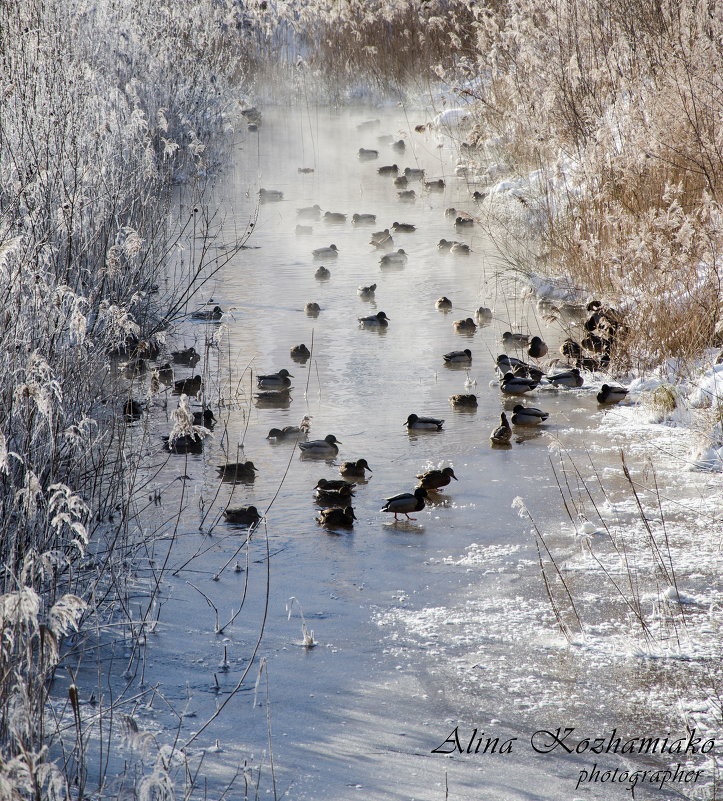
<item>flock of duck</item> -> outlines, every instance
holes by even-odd
[[[585,336],[579,343],[569,338],[560,347],[561,355],[574,362],[550,373],[540,366],[549,349],[541,337],[507,331],[502,336],[503,346],[525,349],[530,362],[503,353],[495,360],[502,395],[523,396],[542,385],[554,388],[578,388],[585,385],[581,370],[599,370],[609,362],[611,350],[624,325],[620,313],[594,300],[586,306]],[[365,458],[340,464],[340,480],[319,479],[314,488],[315,499],[320,508],[317,521],[327,528],[352,527],[356,518],[353,507],[355,491],[371,469]],[[389,497],[380,511],[414,520],[410,514],[423,509],[430,496],[458,480],[451,466],[417,474],[418,486],[411,491]],[[302,458],[336,460],[341,442],[331,433],[322,439],[308,440],[311,421],[307,415],[298,426],[270,429],[267,440],[294,440]],[[204,437],[217,421],[209,408],[191,413],[193,421],[164,439],[166,448],[173,453],[201,452]],[[514,426],[533,427],[545,424],[550,414],[538,408],[517,403],[510,420],[502,411],[499,424],[489,435],[492,447],[511,447]],[[394,250],[394,233],[413,234],[417,227],[412,223],[394,221],[390,227],[373,233],[369,243],[380,252],[380,267],[404,267],[409,257],[402,248]],[[255,400],[258,406],[287,406],[293,377],[285,367],[272,374],[257,375]],[[378,168],[379,177],[393,176],[400,201],[412,200],[416,193],[407,186],[418,180],[427,192],[444,190],[444,179],[425,180],[424,170],[408,167],[402,171],[394,164]],[[181,408],[186,397],[197,397],[203,390],[201,375],[174,380],[172,364],[165,363],[154,372],[154,378],[181,396]],[[258,472],[252,461],[228,462],[216,467],[223,482],[252,483]],[[224,510],[225,521],[235,525],[256,526],[263,516],[254,505]],[[347,214],[322,210],[319,204],[298,209],[298,221],[347,222]],[[474,316],[453,322],[458,332],[473,333],[479,325],[488,324],[494,313],[481,306]],[[442,430],[445,420],[411,413],[404,424],[408,430]],[[616,404],[628,395],[624,387],[604,384],[596,397],[600,404]],[[193,368],[201,358],[193,347],[171,352],[172,363]],[[218,304],[191,313],[192,319],[211,323],[221,320],[225,313]],[[468,348],[443,354],[443,362],[448,365],[472,365],[472,351]],[[474,216],[452,208],[445,212],[459,231],[475,225]],[[391,319],[381,310],[375,314],[357,318],[361,327],[387,328]],[[472,250],[466,243],[440,239],[438,249],[467,256]],[[453,407],[476,407],[477,399],[475,394],[457,394],[448,398]],[[312,250],[314,260],[336,260],[339,250],[334,244]],[[291,360],[304,364],[313,354],[303,343],[290,348]],[[124,409],[127,421],[138,419],[143,410],[135,400],[127,401]],[[262,188],[259,194],[261,203],[283,200],[283,192]],[[375,214],[353,214],[350,222],[356,226],[376,224]],[[373,299],[377,284],[358,286],[357,294],[364,299]],[[376,150],[359,149],[359,160],[372,161],[380,155]],[[446,312],[452,309],[452,300],[443,296],[436,301],[436,309]],[[316,269],[315,278],[328,281],[332,272],[323,264]],[[313,302],[305,305],[306,314],[316,317],[322,309]],[[404,152],[404,140],[390,141],[395,152]],[[299,222],[295,233],[303,235],[313,230]]]

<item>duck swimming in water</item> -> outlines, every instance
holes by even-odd
[[[192,367],[200,360],[200,356],[193,347],[190,347],[179,351],[172,351],[171,356],[174,363],[180,364]]]
[[[357,291],[358,295],[363,298],[370,298],[374,296],[375,291],[377,287],[376,283],[366,286],[358,286]]]
[[[436,301],[435,305],[437,309],[444,310],[450,310],[452,307],[452,303],[450,299],[445,296],[443,296]]]
[[[216,321],[221,319],[224,313],[220,306],[216,305],[213,309],[201,310],[192,313],[191,318],[196,320],[211,321]]]
[[[255,480],[257,469],[251,461],[245,461],[247,462],[227,463],[224,465],[217,466],[217,470],[222,481],[227,482],[237,482],[250,483]]]
[[[277,373],[257,376],[257,387],[265,389],[269,389],[289,387],[291,383],[290,379],[294,377],[286,368],[281,368]]]
[[[528,407],[518,404],[513,409],[512,423],[515,425],[532,426],[540,425],[548,419],[549,413],[533,407]]]
[[[319,220],[321,216],[321,209],[319,205],[315,204],[314,206],[297,209],[297,215],[300,219],[313,220]]]
[[[329,245],[331,246],[314,249],[312,252],[314,258],[336,258],[338,255],[338,247],[334,244]]]
[[[537,387],[538,382],[532,379],[521,376],[517,376],[511,372],[507,372],[503,377],[500,386],[502,392],[507,394],[520,395],[533,390]]]
[[[342,476],[351,477],[365,478],[365,469],[372,473],[372,470],[369,466],[366,460],[362,458],[354,462],[345,462],[340,466],[339,471]]]
[[[473,332],[477,330],[477,326],[472,318],[465,318],[467,319],[458,320],[454,322],[454,328],[459,331],[464,331]]]
[[[457,394],[450,396],[449,400],[452,405],[460,407],[477,407],[478,403],[476,395],[472,394]]]
[[[625,399],[629,391],[627,388],[616,386],[612,386],[607,384],[603,384],[600,391],[597,395],[597,401],[601,404],[615,404]]]
[[[224,509],[224,514],[226,521],[233,524],[249,526],[254,526],[260,521],[261,516],[255,506],[247,506],[249,507],[231,508]]]
[[[528,350],[528,355],[532,358],[539,359],[545,356],[548,352],[548,347],[544,341],[538,336],[533,336],[530,342]]]
[[[443,355],[444,363],[471,363],[472,359],[472,352],[468,349],[465,350],[453,351]]]
[[[352,528],[356,518],[352,506],[347,506],[344,508],[329,508],[321,510],[319,514],[316,518],[317,522],[321,525],[328,528],[334,528],[339,527]]]
[[[584,382],[583,378],[581,376],[578,368],[572,368],[571,370],[562,372],[552,375],[546,376],[549,382],[556,387],[582,387]]]
[[[410,516],[409,512],[419,511],[423,509],[425,505],[425,498],[427,498],[427,491],[422,487],[418,487],[411,493],[404,493],[387,498],[384,506],[380,511],[393,513],[395,518],[395,522],[398,521],[398,514],[404,514],[408,520],[416,520]]]
[[[311,357],[311,352],[307,346],[303,343],[298,345],[293,346],[290,350],[290,354],[291,358],[297,361],[301,361],[306,360]]]
[[[392,229],[396,232],[411,233],[416,231],[416,226],[412,224],[406,223],[400,223],[395,221],[392,225]]]
[[[427,430],[441,430],[445,420],[429,417],[420,417],[415,414],[410,414],[404,424],[408,429]]]
[[[375,315],[357,318],[360,324],[365,327],[370,327],[379,326],[384,327],[388,326],[389,319],[382,310]]]
[[[383,267],[393,265],[403,265],[407,263],[408,257],[404,250],[400,248],[395,252],[385,254],[380,259],[380,265]]]
[[[355,213],[352,217],[352,223],[357,224],[374,224],[376,221],[376,214],[361,214]]]
[[[503,412],[500,417],[500,425],[494,430],[490,436],[491,442],[496,445],[508,445],[511,439],[512,431],[505,413]]]
[[[192,378],[181,379],[174,382],[174,394],[185,394],[189,396],[196,396],[201,391],[203,382],[200,375],[197,375]]]
[[[416,192],[413,190],[405,190],[398,192],[398,199],[402,202],[414,202],[416,199]]]
[[[329,269],[324,266],[320,266],[315,272],[315,278],[319,280],[327,280],[331,277],[331,273]]]
[[[345,223],[347,219],[347,215],[342,213],[332,212],[328,211],[324,214],[323,218],[325,222],[334,223]]]
[[[310,302],[305,304],[304,310],[307,315],[313,317],[317,317],[321,309],[320,305],[316,302]]]
[[[332,457],[337,455],[339,450],[338,444],[342,444],[333,434],[329,434],[322,440],[315,440],[307,442],[300,442],[298,446],[302,453],[302,455]]]

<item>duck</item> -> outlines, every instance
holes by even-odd
[[[360,160],[373,160],[378,158],[379,154],[377,150],[371,149],[359,148],[358,152],[358,156]]]
[[[627,388],[605,384],[603,384],[600,391],[597,395],[597,401],[601,404],[615,404],[625,399],[629,391]]]
[[[314,249],[312,252],[314,258],[336,258],[338,255],[338,247],[334,244],[329,245],[331,246]]]
[[[392,229],[396,232],[412,233],[412,232],[416,231],[416,226],[412,224],[406,223],[400,223],[395,221],[392,225]]]
[[[397,251],[385,254],[380,258],[380,263],[382,266],[397,265],[403,265],[407,263],[408,257],[405,251],[400,248]]]
[[[348,482],[342,479],[336,480],[331,480],[324,478],[320,478],[316,484],[315,489],[325,491],[345,491],[353,495],[356,484],[352,482]],[[351,488],[348,490],[344,489],[346,488]]]
[[[588,333],[586,337],[582,339],[581,344],[584,349],[601,354],[609,350],[611,346],[611,340],[598,336],[592,333]]]
[[[365,470],[373,472],[365,459],[361,458],[355,462],[345,462],[340,466],[339,471],[342,476],[365,478]]]
[[[322,488],[315,489],[315,499],[317,503],[329,506],[338,506],[343,507],[347,505],[351,502],[353,494],[352,484],[345,484],[345,486],[337,490]]]
[[[457,216],[455,220],[455,225],[457,228],[474,227],[474,218],[470,217]]]
[[[196,320],[211,321],[216,321],[221,319],[224,313],[220,306],[216,305],[213,309],[201,310],[196,311],[191,314],[191,318]]]
[[[393,239],[388,229],[384,229],[383,231],[374,232],[371,237],[369,244],[379,248],[390,248],[394,246]]]
[[[315,172],[315,168],[304,167],[301,167],[297,168],[297,173],[300,174],[311,174]]]
[[[354,522],[356,518],[352,507],[347,505],[344,509],[334,507],[321,510],[319,514],[315,519],[321,525],[325,527],[332,528],[340,527],[349,528],[353,527]]]
[[[459,244],[458,242],[450,240],[443,239],[439,239],[438,249],[442,251],[451,251],[452,247]]]
[[[398,199],[403,202],[414,202],[416,199],[416,192],[413,190],[404,190],[397,193],[398,195]]]
[[[502,334],[502,343],[508,345],[527,345],[529,342],[529,334],[514,333],[507,331]]]
[[[123,411],[124,409],[124,416],[127,422],[131,422],[139,419],[143,413],[143,406],[138,401],[129,398],[124,404]]]
[[[239,525],[254,526],[261,520],[261,516],[255,506],[247,506],[249,507],[231,508],[227,508],[224,512],[226,522]]]
[[[165,385],[169,385],[173,382],[174,378],[173,369],[170,363],[166,363],[157,367],[157,374],[159,381]]]
[[[175,437],[171,440],[169,436],[163,436],[164,446],[169,452],[177,454],[197,453],[201,453],[203,449],[203,437],[199,434],[195,432]]]
[[[445,211],[445,217],[449,218],[456,217],[458,213],[456,208],[454,207],[448,207]]]
[[[215,416],[211,409],[205,409],[193,412],[194,425],[204,426],[205,428],[212,429],[216,422]]]
[[[516,425],[531,426],[539,425],[548,419],[549,413],[533,407],[528,407],[518,404],[513,409],[512,423]]]
[[[227,463],[216,468],[222,481],[251,483],[255,480],[257,469],[251,461],[245,461],[247,462]]]
[[[387,498],[384,507],[379,511],[393,513],[397,523],[398,519],[398,514],[404,514],[408,520],[415,520],[415,518],[410,517],[409,512],[419,511],[423,509],[425,505],[425,498],[428,497],[426,489],[419,487],[412,493],[404,493]]]
[[[376,214],[356,213],[352,217],[352,223],[357,224],[374,224],[376,221]]]
[[[556,387],[582,387],[584,382],[577,367],[570,370],[551,375],[546,376],[549,382]]]
[[[518,358],[504,354],[500,354],[496,360],[497,369],[504,375],[504,373],[509,371],[513,372],[526,371],[529,365]]]
[[[367,286],[358,286],[357,291],[358,295],[363,298],[369,298],[374,296],[377,286],[376,282],[372,284]]]
[[[290,379],[294,377],[286,368],[281,368],[277,373],[257,376],[257,386],[260,388],[266,388],[270,389],[274,388],[289,387],[291,383]]]
[[[332,457],[337,455],[339,450],[338,444],[342,444],[333,434],[329,434],[322,440],[315,440],[307,442],[299,442],[298,446],[303,455]]]
[[[267,439],[274,439],[278,440],[298,437],[300,434],[307,435],[310,428],[310,418],[306,415],[299,426],[286,426],[280,429],[278,428],[271,428],[266,438]]]
[[[309,302],[305,304],[304,310],[307,316],[317,317],[320,312],[321,308],[317,302]]]
[[[191,378],[181,379],[174,382],[174,394],[185,394],[189,396],[196,396],[201,391],[203,382],[200,375],[197,375]]]
[[[317,203],[312,206],[297,209],[297,215],[300,219],[313,220],[319,220],[321,216],[321,208]]]
[[[561,354],[569,358],[580,358],[582,355],[582,346],[571,338],[567,338],[560,346],[560,350]]]
[[[409,429],[422,430],[441,430],[445,421],[442,419],[438,419],[430,417],[420,417],[414,413],[409,415],[404,425]]]
[[[450,247],[450,251],[452,254],[463,255],[468,255],[472,252],[470,247],[468,244],[456,242]]]
[[[306,360],[311,357],[311,352],[307,346],[303,343],[298,345],[292,346],[290,349],[290,355],[293,360],[302,361]]]
[[[423,169],[413,168],[408,167],[404,169],[404,174],[408,180],[422,180],[425,173]]]
[[[529,343],[528,354],[531,358],[539,359],[545,356],[548,352],[548,345],[538,336],[533,336]]]
[[[436,308],[443,310],[448,310],[452,308],[452,303],[450,299],[445,296],[438,298],[435,304]]]
[[[326,211],[323,216],[324,221],[332,223],[345,223],[347,220],[347,215],[343,213],[334,212]]]
[[[377,173],[382,176],[389,175],[397,175],[399,171],[398,165],[396,164],[382,166],[377,169]]]
[[[261,188],[259,191],[259,198],[262,203],[269,202],[277,202],[283,200],[283,192],[279,190]]]
[[[315,278],[319,280],[327,280],[330,278],[331,274],[330,270],[324,266],[320,266],[315,272]]]
[[[493,318],[493,314],[492,310],[487,307],[480,306],[476,311],[475,315],[480,321],[485,320],[490,320]]]
[[[506,372],[503,377],[500,386],[502,392],[507,394],[520,395],[533,390],[537,387],[538,382],[532,379],[516,375],[511,372]]]
[[[383,311],[381,311],[374,315],[358,318],[359,323],[363,326],[380,326],[384,327],[388,326],[389,319]]]
[[[313,226],[308,226],[297,224],[295,228],[295,235],[313,235]]]
[[[401,152],[401,153],[405,152],[406,145],[403,139],[399,139],[391,144],[391,148],[397,152]]]
[[[472,318],[466,318],[454,322],[454,328],[459,331],[476,331],[477,326]]]
[[[468,349],[463,350],[453,351],[443,355],[444,363],[471,363],[472,359],[472,352]]]
[[[496,445],[509,445],[512,435],[512,431],[505,413],[503,412],[500,417],[500,425],[491,433],[490,438],[491,442]]]
[[[172,351],[171,356],[174,363],[192,367],[194,367],[200,359],[200,355],[196,351],[193,346],[178,351]]]
[[[435,179],[437,180],[425,181],[423,183],[424,187],[430,192],[435,191],[444,191],[446,185],[444,179]]]
[[[395,178],[394,182],[394,186],[400,189],[405,189],[408,185],[408,180],[406,176],[402,175]]]
[[[434,490],[439,489],[450,484],[451,479],[458,480],[454,472],[452,467],[446,467],[442,469],[436,469],[425,472],[416,476],[419,481],[419,486],[427,490],[433,489]]]
[[[477,407],[478,403],[476,395],[472,394],[457,394],[450,396],[449,401],[453,406],[466,407]]]

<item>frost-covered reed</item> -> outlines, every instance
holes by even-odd
[[[124,402],[112,366],[115,357],[147,358],[161,339],[165,316],[189,288],[162,282],[170,248],[197,219],[169,224],[172,186],[182,181],[199,201],[204,180],[227,147],[245,64],[243,31],[233,6],[210,2],[136,3],[125,0],[31,0],[0,5],[0,50],[3,66],[0,96],[0,508],[0,797],[66,797],[67,781],[82,798],[85,779],[83,738],[75,684],[67,691],[78,734],[75,747],[58,766],[48,757],[55,730],[46,714],[50,684],[63,653],[63,640],[92,615],[100,622],[122,615],[124,546],[131,525],[130,496],[137,456],[125,446]]]

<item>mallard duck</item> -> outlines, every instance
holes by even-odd
[[[502,342],[507,345],[528,345],[530,337],[526,334],[514,333],[507,331],[502,334]]]
[[[355,213],[352,217],[352,223],[357,224],[374,224],[376,221],[376,214],[363,214]]]
[[[195,432],[193,433],[176,437],[172,440],[167,436],[162,437],[164,442],[164,446],[169,452],[177,454],[197,453],[201,453],[203,449],[203,437]]]
[[[458,213],[455,207],[448,207],[445,211],[445,217],[449,218],[456,217]]]
[[[196,351],[194,347],[190,347],[179,351],[172,351],[171,356],[174,363],[181,364],[187,366],[194,367],[200,359],[200,355]]]
[[[477,407],[478,403],[476,395],[472,394],[457,394],[450,396],[449,401],[453,406],[470,407]]]
[[[531,358],[539,359],[545,356],[548,352],[548,347],[544,341],[538,336],[533,336],[529,343],[528,354]]]
[[[357,291],[360,297],[365,298],[369,298],[373,296],[377,287],[376,283],[366,286],[358,286]]]
[[[197,320],[212,321],[216,321],[221,319],[224,313],[220,306],[216,305],[213,309],[201,310],[196,311],[191,314],[191,318]]]
[[[373,160],[377,158],[379,154],[377,150],[371,149],[359,148],[358,155],[359,159],[363,161],[366,160]]]
[[[354,492],[356,485],[355,483],[346,481],[342,479],[336,480],[331,480],[324,478],[320,478],[316,484],[315,489],[327,492],[330,491],[344,491],[354,495]],[[348,490],[344,488],[350,488]]]
[[[434,489],[439,489],[450,484],[451,479],[458,480],[454,472],[452,467],[446,467],[442,469],[436,469],[425,472],[416,476],[419,480],[420,486],[427,490]]]
[[[425,174],[423,169],[413,168],[408,167],[404,169],[404,174],[408,180],[422,180]]]
[[[227,463],[216,468],[222,481],[227,482],[239,482],[250,483],[255,480],[257,469],[251,461],[245,461],[247,462]]]
[[[415,518],[410,517],[409,512],[419,511],[423,509],[425,505],[425,498],[427,498],[427,491],[422,487],[418,487],[411,493],[403,493],[386,499],[386,503],[380,511],[385,512],[393,513],[395,518],[395,523],[398,519],[398,514],[404,514],[408,520],[415,520]]]
[[[454,328],[459,331],[469,331],[473,332],[477,330],[477,326],[472,318],[465,318],[467,319],[458,320],[454,322]]]
[[[528,407],[518,404],[513,409],[512,423],[516,425],[529,426],[534,426],[539,425],[548,419],[549,413],[533,407]]]
[[[392,143],[392,149],[398,152],[405,152],[406,146],[405,141],[401,139]]]
[[[570,338],[568,338],[561,344],[560,349],[561,354],[569,358],[580,358],[582,355],[582,349],[581,345]]]
[[[425,181],[423,182],[424,186],[428,191],[433,192],[437,192],[444,191],[445,187],[445,183],[443,179],[435,179],[437,180]]]
[[[407,190],[398,191],[398,199],[403,202],[414,202],[416,199],[416,192],[413,190]]]
[[[472,360],[472,352],[468,349],[465,350],[453,351],[443,355],[444,363],[470,363]]]
[[[422,430],[441,430],[445,420],[428,417],[420,417],[414,413],[409,415],[404,425],[409,429]]]
[[[320,266],[315,272],[315,278],[319,280],[327,280],[330,278],[331,274],[330,270],[324,266]]]
[[[510,443],[512,431],[505,413],[503,412],[500,417],[500,425],[490,434],[490,439],[493,444],[502,445],[506,445]]]
[[[383,230],[374,232],[371,235],[370,244],[376,244],[389,238],[390,238],[390,232],[388,228]]]
[[[416,226],[412,224],[406,223],[400,223],[395,221],[392,225],[392,229],[396,232],[411,233],[416,231]]]
[[[296,235],[313,235],[313,226],[308,226],[297,224],[295,230]]]
[[[342,444],[333,434],[329,434],[322,440],[315,440],[307,442],[300,442],[298,446],[303,455],[316,456],[336,456],[339,450],[337,443]]]
[[[388,326],[389,319],[382,310],[375,315],[357,318],[360,324],[365,327],[381,326],[384,327]]]
[[[345,462],[340,466],[339,471],[342,476],[365,478],[365,469],[372,473],[372,470],[369,466],[366,460],[362,458],[354,462]]]
[[[297,209],[297,215],[300,219],[315,220],[319,220],[321,216],[321,209],[318,204],[314,204],[313,206]]]
[[[472,217],[462,216],[457,216],[455,220],[455,226],[459,228],[474,227],[474,220]]]
[[[584,382],[581,376],[578,368],[572,368],[571,370],[562,372],[555,374],[546,376],[548,381],[556,387],[582,387]]]
[[[193,412],[194,424],[202,426],[212,430],[216,422],[215,416],[211,409],[205,409]]]
[[[227,508],[224,512],[226,522],[239,525],[254,526],[260,521],[261,516],[255,506],[247,506],[249,507],[231,508]]]
[[[323,218],[325,222],[334,223],[345,223],[347,219],[347,215],[343,213],[331,212],[328,211],[324,213]]]
[[[408,179],[403,175],[395,178],[394,183],[395,188],[404,189],[408,186]]]
[[[124,415],[127,422],[131,422],[139,419],[142,415],[143,411],[143,407],[138,401],[129,398],[124,404],[123,411],[124,409]]]
[[[315,317],[319,314],[321,309],[320,305],[316,302],[309,302],[305,304],[304,310],[307,316]]]
[[[257,376],[257,385],[259,388],[270,389],[286,387],[289,387],[291,383],[290,379],[294,377],[286,368],[283,368],[276,373]]]
[[[452,303],[450,299],[444,296],[436,300],[435,305],[437,309],[446,310],[450,310],[452,307]]]
[[[174,382],[174,394],[185,394],[189,396],[196,396],[201,391],[203,382],[200,375],[197,375],[191,378],[181,379]]]
[[[377,169],[377,173],[382,176],[389,175],[397,175],[399,171],[398,165],[395,164],[391,165],[386,165],[381,167]]]
[[[395,265],[403,265],[407,263],[408,257],[405,251],[400,248],[395,252],[384,254],[380,259],[380,265],[384,266]]]
[[[511,372],[507,372],[503,377],[500,385],[501,391],[507,394],[520,395],[533,390],[537,387],[538,382],[532,379],[518,376]]]
[[[311,357],[311,352],[307,346],[304,343],[291,347],[290,351],[290,355],[292,359],[299,361],[304,361]]]
[[[479,203],[483,201],[488,195],[488,193],[486,192],[474,191],[472,195],[473,199],[477,202]]]
[[[336,258],[338,255],[338,247],[334,244],[329,245],[331,246],[314,249],[312,252],[314,258]]]
[[[481,307],[476,310],[475,314],[479,321],[487,320],[491,320],[493,316],[492,310],[487,307]]]
[[[259,191],[259,198],[262,203],[269,202],[277,202],[283,200],[283,192],[279,190],[261,188]]]
[[[356,518],[352,507],[348,506],[344,508],[332,508],[322,509],[317,517],[315,518],[320,525],[330,528],[342,527],[349,528],[353,527],[354,522]]]
[[[299,426],[286,426],[280,429],[278,428],[272,428],[269,432],[266,438],[280,440],[290,438],[296,438],[300,435],[307,435],[310,428],[310,418],[306,415]]]
[[[329,488],[317,488],[315,491],[315,498],[317,503],[329,506],[338,506],[343,507],[347,505],[351,502],[353,494],[352,485],[341,482],[344,486],[336,490]]]
[[[469,245],[464,243],[455,242],[450,248],[450,253],[458,255],[468,255],[471,253],[471,249]]]
[[[496,360],[497,369],[503,374],[510,371],[514,372],[521,368],[526,371],[529,365],[525,362],[515,357],[510,356],[506,354],[500,354]]]
[[[460,243],[451,240],[447,240],[443,238],[439,240],[438,249],[442,251],[450,251],[452,247]]]
[[[597,401],[601,404],[615,404],[625,399],[629,391],[627,388],[616,386],[612,386],[607,384],[603,384],[600,391],[597,395]]]

